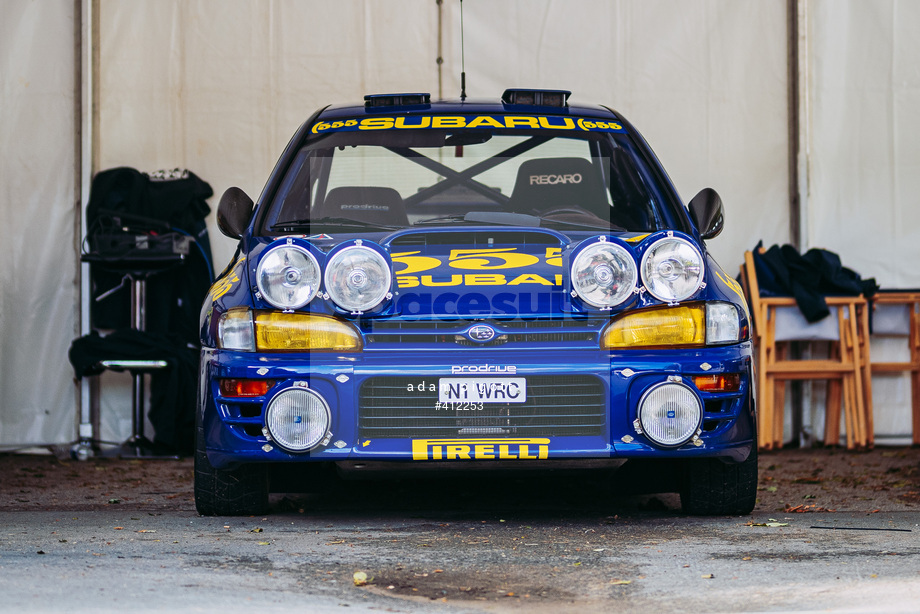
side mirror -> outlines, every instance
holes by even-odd
[[[703,188],[690,202],[688,206],[692,219],[704,240],[712,239],[720,234],[724,225],[724,209],[721,199],[715,190],[708,188]]]
[[[225,235],[231,238],[240,239],[248,226],[252,217],[253,201],[241,188],[231,187],[224,192],[218,204],[217,217],[217,224],[220,231]]]

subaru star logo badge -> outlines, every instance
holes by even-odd
[[[485,324],[480,324],[471,327],[466,333],[466,336],[472,341],[482,343],[488,342],[494,338],[496,333],[494,328]]]

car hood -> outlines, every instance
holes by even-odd
[[[394,299],[397,315],[406,318],[479,317],[511,318],[562,314],[569,307],[566,298],[567,276],[563,258],[571,240],[559,233],[530,230],[491,229],[485,230],[426,232],[407,232],[392,238],[387,244],[394,266]]]

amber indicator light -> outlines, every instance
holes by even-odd
[[[694,382],[698,390],[706,392],[734,392],[740,390],[741,376],[737,373],[730,373],[728,374],[718,374],[698,376],[693,377]]]

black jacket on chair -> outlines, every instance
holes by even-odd
[[[862,294],[868,298],[875,294],[879,288],[874,278],[864,279],[857,273],[843,266],[838,254],[824,249],[812,248],[802,256],[793,245],[773,246],[760,254],[761,242],[752,251],[762,295],[793,296],[804,316],[810,322],[816,322],[830,314],[824,296],[852,296]]]

